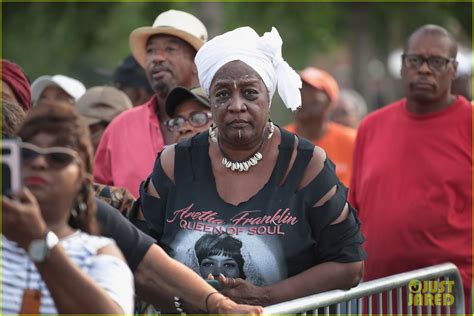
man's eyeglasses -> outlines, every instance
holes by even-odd
[[[454,58],[447,58],[439,56],[435,56],[425,57],[420,55],[412,54],[403,54],[402,59],[405,67],[414,69],[418,69],[426,62],[429,68],[433,71],[441,71],[445,70],[448,64],[456,62]]]
[[[21,153],[22,163],[26,165],[30,164],[40,156],[43,156],[51,169],[59,170],[66,167],[80,158],[77,152],[69,148],[63,147],[59,147],[41,148],[30,143],[21,143]]]
[[[209,112],[200,111],[196,111],[191,113],[187,119],[182,116],[178,116],[170,119],[166,121],[166,125],[169,130],[173,132],[177,131],[183,126],[186,121],[192,126],[198,128],[196,127],[201,127],[209,123],[210,119],[212,118],[212,114]]]

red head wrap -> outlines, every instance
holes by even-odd
[[[31,106],[31,96],[30,85],[29,81],[27,77],[21,68],[16,64],[8,60],[2,59],[2,81],[6,83],[11,88],[15,95],[18,101],[25,112],[29,110]]]

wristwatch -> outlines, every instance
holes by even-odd
[[[45,261],[51,249],[55,247],[58,244],[59,240],[56,234],[52,231],[48,231],[44,239],[38,239],[31,241],[28,247],[28,255],[31,260],[36,263],[41,263]]]

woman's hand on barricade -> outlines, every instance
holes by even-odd
[[[259,315],[263,314],[263,309],[261,306],[240,304],[237,303],[228,297],[216,292],[211,294],[208,299],[207,306],[208,310],[207,313],[214,314],[242,314]]]
[[[47,231],[47,226],[43,218],[37,201],[28,188],[24,188],[16,194],[15,194],[13,199],[3,195],[2,198],[2,234],[8,239],[19,244],[23,249],[27,249],[32,240],[44,238]]]
[[[201,314],[205,313],[210,314],[240,314],[259,315],[263,315],[263,308],[260,306],[251,305],[239,304],[235,302],[229,298],[223,295],[215,293],[217,294],[211,296],[207,302],[207,311],[194,307],[191,303],[184,300],[182,307],[184,311],[188,314]]]
[[[242,304],[246,304],[266,306],[270,304],[270,300],[267,292],[264,287],[255,286],[249,282],[239,278],[226,277],[221,274],[218,279],[224,287],[220,292],[224,295],[228,297],[238,303]]]
[[[217,308],[213,309],[211,307],[210,312],[212,314],[242,314],[259,315],[263,315],[263,309],[261,306],[238,304],[232,300],[227,298],[222,300],[223,301],[218,302]]]

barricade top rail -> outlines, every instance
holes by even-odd
[[[454,292],[459,294],[455,302],[454,311],[464,311],[464,297],[461,277],[459,271],[455,265],[451,263],[446,263],[419,269],[386,277],[371,281],[364,282],[349,290],[334,290],[313,295],[269,306],[264,308],[264,314],[277,314],[300,313],[348,301],[350,300],[369,296],[386,291],[406,286],[413,279],[424,281],[447,277],[454,281]]]

